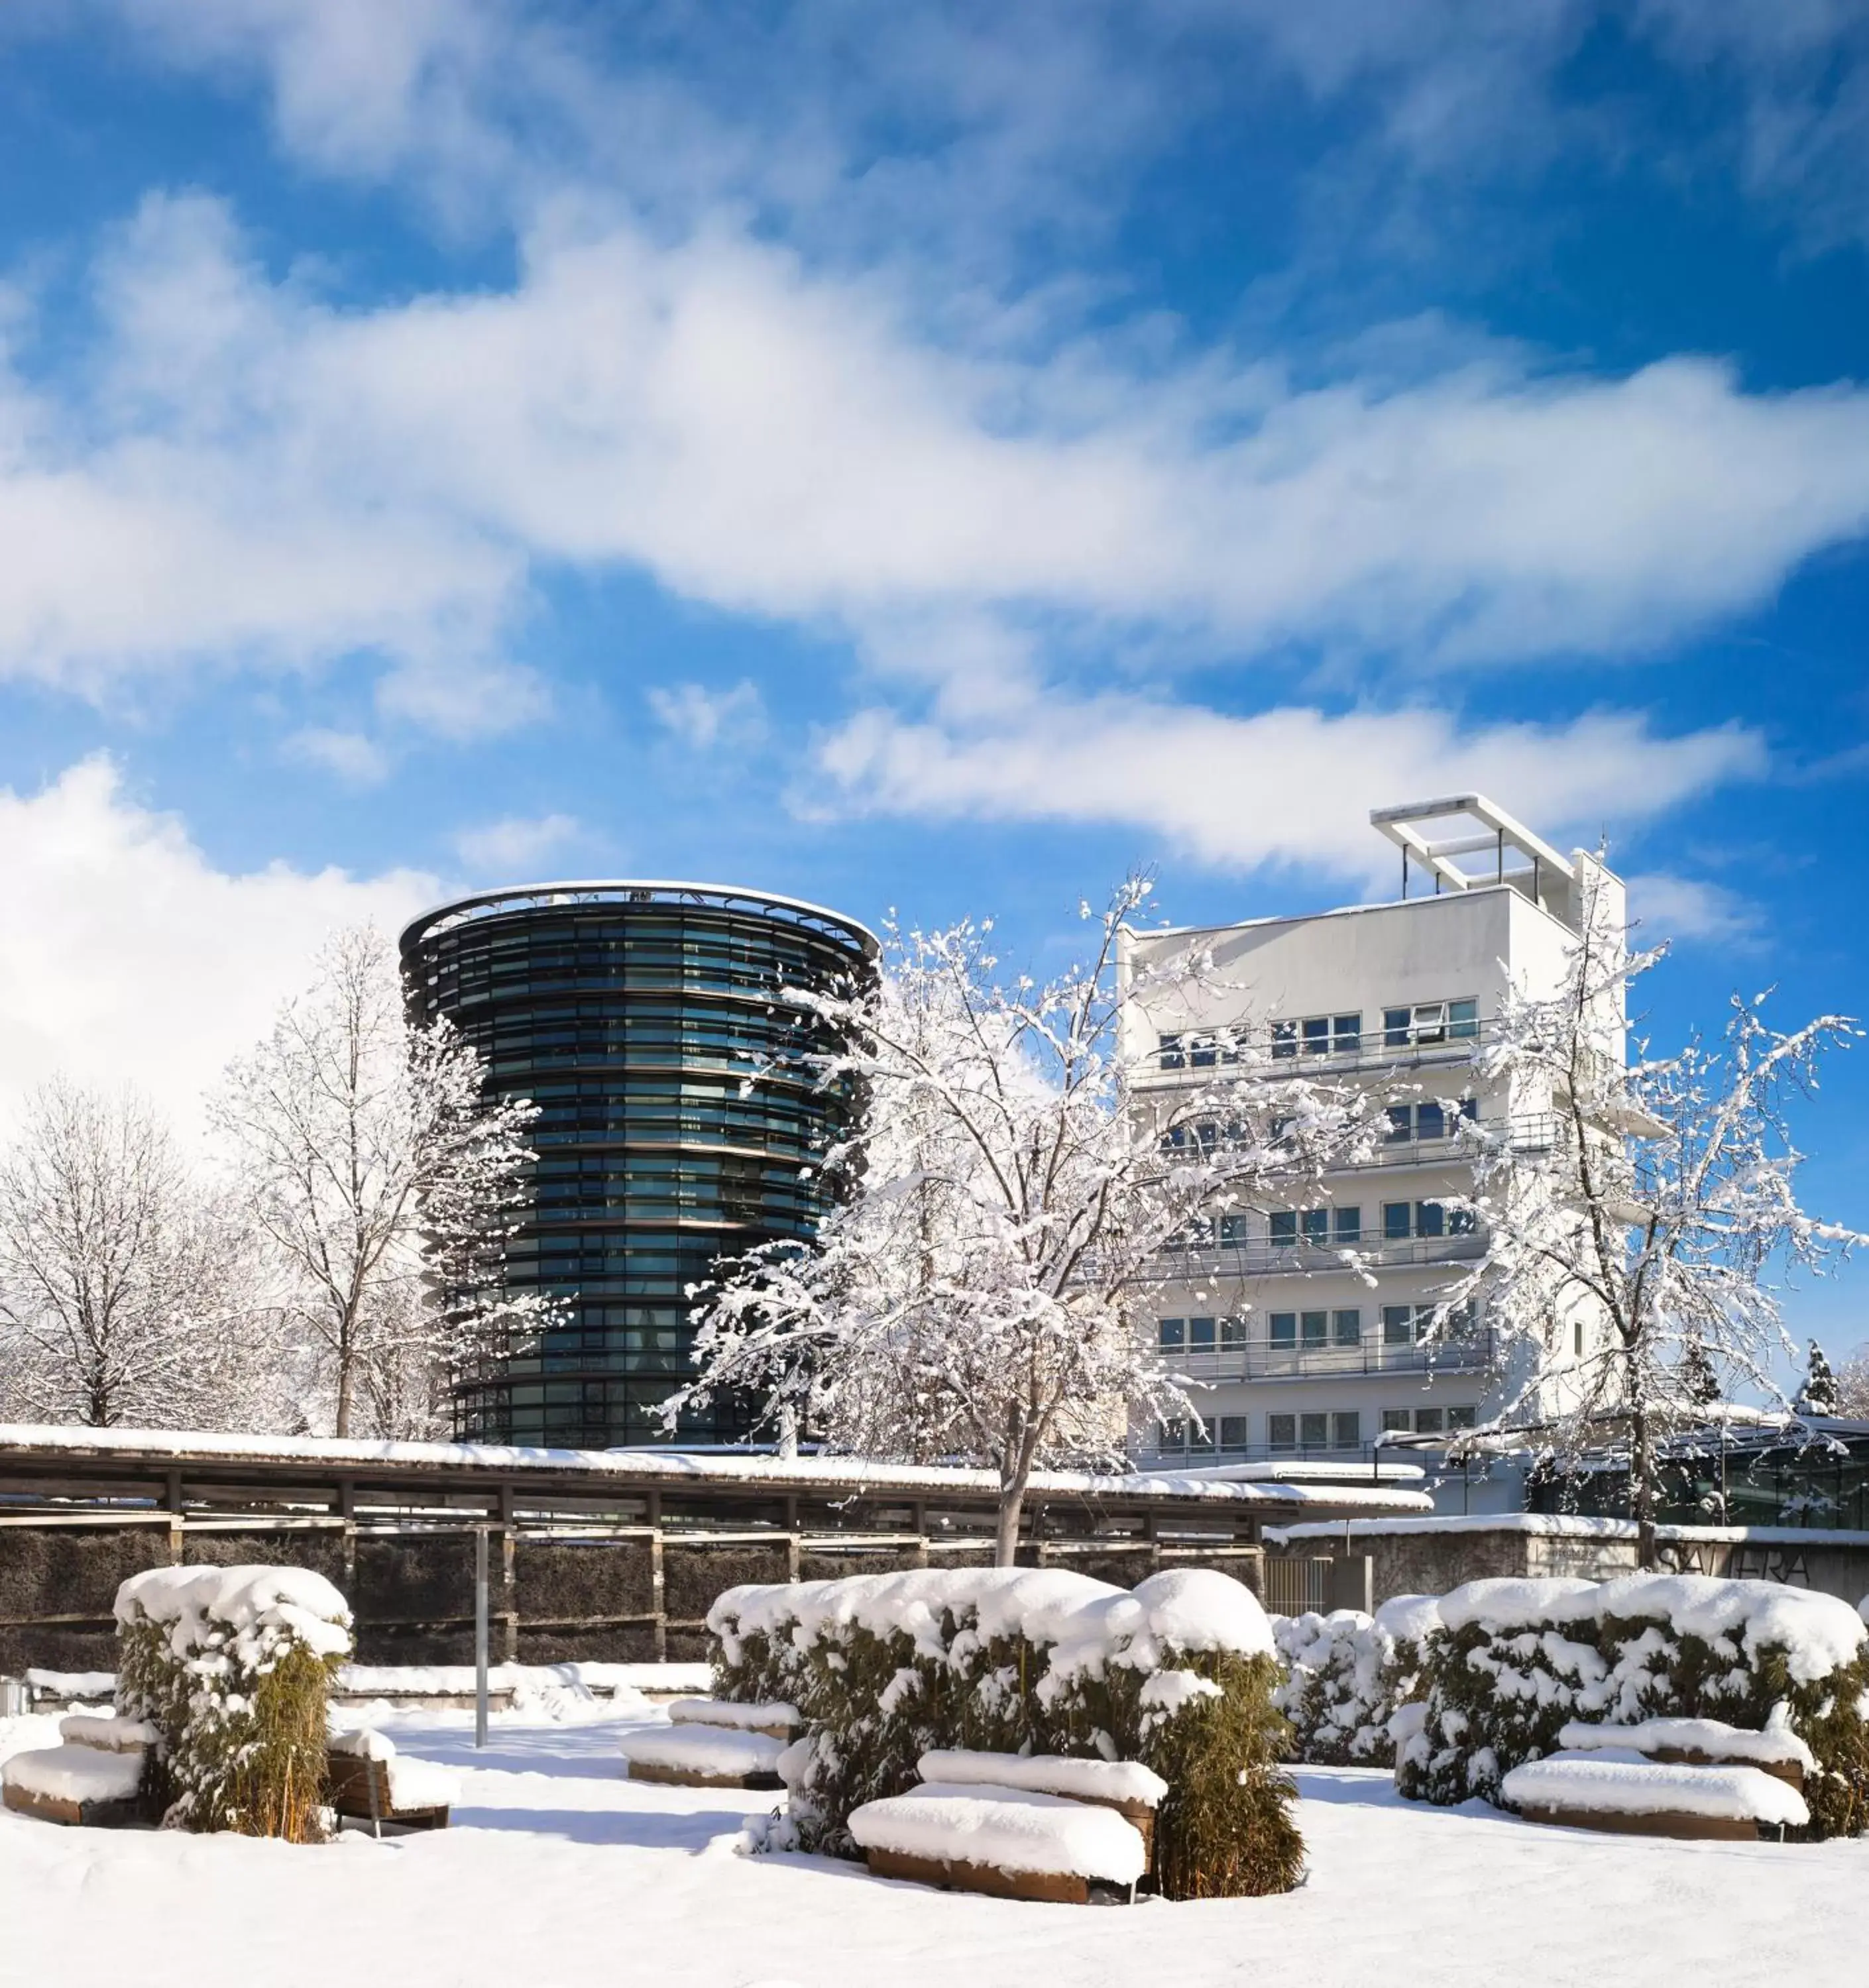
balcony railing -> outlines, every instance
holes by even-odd
[[[1499,1349],[1495,1334],[1481,1329],[1432,1341],[1386,1341],[1379,1326],[1355,1344],[1273,1344],[1261,1327],[1241,1345],[1220,1347],[1210,1352],[1171,1347],[1162,1351],[1163,1361],[1192,1381],[1210,1383],[1354,1378],[1364,1375],[1488,1371],[1498,1364]]]
[[[1249,1074],[1276,1077],[1323,1071],[1340,1073],[1414,1067],[1424,1063],[1464,1060],[1488,1039],[1489,1024],[1478,1021],[1458,1021],[1433,1028],[1376,1029],[1332,1037],[1328,1043],[1275,1041],[1261,1032],[1251,1040]],[[1178,1083],[1214,1082],[1240,1071],[1241,1050],[1224,1042],[1190,1046],[1184,1043],[1163,1046],[1156,1054],[1154,1071]]]
[[[1225,1444],[1214,1438],[1204,1445],[1191,1438],[1185,1444],[1146,1442],[1131,1445],[1129,1467],[1136,1471],[1164,1471],[1209,1468],[1221,1464],[1248,1462],[1285,1465],[1299,1462],[1339,1466],[1346,1477],[1355,1469],[1369,1473],[1376,1464],[1417,1459],[1419,1450],[1385,1446],[1366,1439],[1355,1444],[1295,1444],[1275,1448],[1266,1443]],[[1448,1441],[1461,1432],[1445,1432],[1440,1440]],[[1213,1418],[1207,1418],[1212,1439]]]
[[[1205,1279],[1285,1274],[1312,1275],[1354,1267],[1379,1269],[1451,1264],[1475,1260],[1485,1253],[1486,1239],[1476,1232],[1393,1240],[1371,1238],[1356,1242],[1273,1244],[1263,1239],[1236,1244],[1192,1245],[1164,1249],[1146,1265],[1142,1274],[1146,1281],[1162,1283]]]

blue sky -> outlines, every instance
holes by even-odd
[[[1834,0],[1156,0],[1156,5],[540,4],[468,0],[15,0],[0,17],[0,838],[15,916],[0,958],[0,1094],[59,1067],[141,1080],[178,1108],[259,1024],[325,924],[518,876],[635,873],[755,882],[876,918],[997,912],[1007,951],[1044,965],[1070,947],[1075,901],[1145,862],[1177,920],[1259,915],[1386,894],[1391,870],[1370,806],[1476,786],[1559,841],[1609,840],[1650,933],[1677,942],[1650,988],[1657,1040],[1717,1023],[1729,992],[1775,982],[1785,1018],[1864,1006],[1869,492],[1869,8]],[[1869,1228],[1869,1060],[1855,1055],[1803,1120],[1814,1205]],[[1795,1310],[1840,1349],[1869,1337],[1854,1276]]]

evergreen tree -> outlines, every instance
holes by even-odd
[[[1839,1413],[1840,1401],[1837,1381],[1820,1344],[1813,1339],[1810,1341],[1806,1380],[1793,1405],[1800,1415],[1830,1417]]]
[[[1703,1341],[1690,1340],[1681,1356],[1678,1371],[1681,1398],[1690,1408],[1705,1410],[1718,1402],[1722,1397],[1720,1382],[1712,1359]]]

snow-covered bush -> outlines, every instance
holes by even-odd
[[[719,1695],[741,1702],[784,1701],[800,1708],[806,1734],[780,1758],[797,1840],[807,1848],[851,1854],[848,1817],[862,1804],[897,1795],[916,1785],[923,1753],[950,1748],[1141,1760],[1169,1784],[1156,1822],[1154,1878],[1170,1898],[1254,1895],[1290,1889],[1302,1874],[1302,1843],[1289,1812],[1295,1790],[1279,1768],[1285,1729],[1271,1699],[1278,1676],[1269,1625],[1250,1591],[1225,1575],[1194,1569],[1159,1574],[1128,1591],[1069,1572],[999,1568],[911,1572],[807,1584],[735,1587],[721,1596],[709,1612]]]
[[[1275,1693],[1275,1702],[1292,1726],[1295,1758],[1310,1764],[1393,1765],[1396,1754],[1387,1725],[1397,1707],[1418,1693],[1421,1641],[1433,1619],[1434,1598],[1407,1596],[1384,1604],[1374,1617],[1351,1609],[1271,1619],[1276,1647],[1285,1675]]]
[[[1398,1789],[1407,1797],[1446,1804],[1478,1795],[1498,1804],[1502,1779],[1519,1764],[1558,1751],[1568,1721],[1629,1725],[1654,1718],[1710,1719],[1761,1733],[1777,1717],[1809,1746],[1816,1764],[1805,1787],[1815,1834],[1859,1834],[1869,1822],[1869,1629],[1847,1602],[1773,1582],[1637,1574],[1600,1584],[1579,1580],[1498,1579],[1471,1582],[1439,1601],[1439,1626],[1427,1637],[1424,1696],[1393,1717]]]
[[[342,1596],[324,1577],[304,1569],[275,1567],[184,1567],[150,1570],[123,1583],[115,1600],[120,1652],[116,1706],[120,1716],[148,1722],[161,1736],[155,1766],[168,1824],[200,1831],[224,1830],[308,1842],[320,1836],[330,1683],[351,1645],[351,1617]]]

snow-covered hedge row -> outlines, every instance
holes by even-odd
[[[351,1644],[351,1617],[342,1595],[323,1577],[306,1570],[278,1567],[182,1567],[153,1569],[124,1582],[114,1601],[120,1654],[116,1703],[120,1716],[150,1723],[160,1736],[156,1767],[168,1804],[165,1821],[178,1826],[313,1841],[320,1836],[330,1684]]]
[[[1383,1604],[1374,1617],[1353,1610],[1271,1618],[1276,1648],[1285,1674],[1274,1701],[1293,1727],[1295,1756],[1306,1763],[1392,1765],[1395,1753],[1387,1723],[1398,1706],[1417,1694],[1424,1638],[1436,1621],[1434,1597],[1406,1596]]]
[[[1302,1874],[1302,1843],[1289,1813],[1294,1790],[1278,1767],[1284,1731],[1271,1699],[1278,1675],[1269,1624],[1249,1590],[1222,1574],[1191,1570],[1159,1574],[1129,1591],[1065,1571],[1000,1569],[922,1571],[727,1591],[710,1610],[719,1695],[743,1702],[783,1701],[799,1707],[806,1729],[780,1764],[791,1793],[791,1821],[804,1848],[851,1854],[848,1817],[862,1804],[901,1794],[916,1784],[921,1755],[944,1748],[1140,1760],[1168,1784],[1156,1822],[1154,1877],[1170,1897],[1251,1895],[1292,1888]]]
[[[1775,1583],[1688,1575],[1635,1574],[1601,1584],[1574,1580],[1495,1579],[1470,1583],[1439,1601],[1439,1625],[1427,1639],[1423,1695],[1393,1716],[1398,1788],[1408,1797],[1450,1804],[1476,1795],[1499,1804],[1502,1779],[1517,1765],[1559,1750],[1568,1721],[1631,1724],[1655,1718],[1715,1719],[1757,1732],[1785,1723],[1808,1745],[1816,1765],[1805,1789],[1816,1834],[1856,1834],[1869,1824],[1869,1628],[1845,1601]]]

